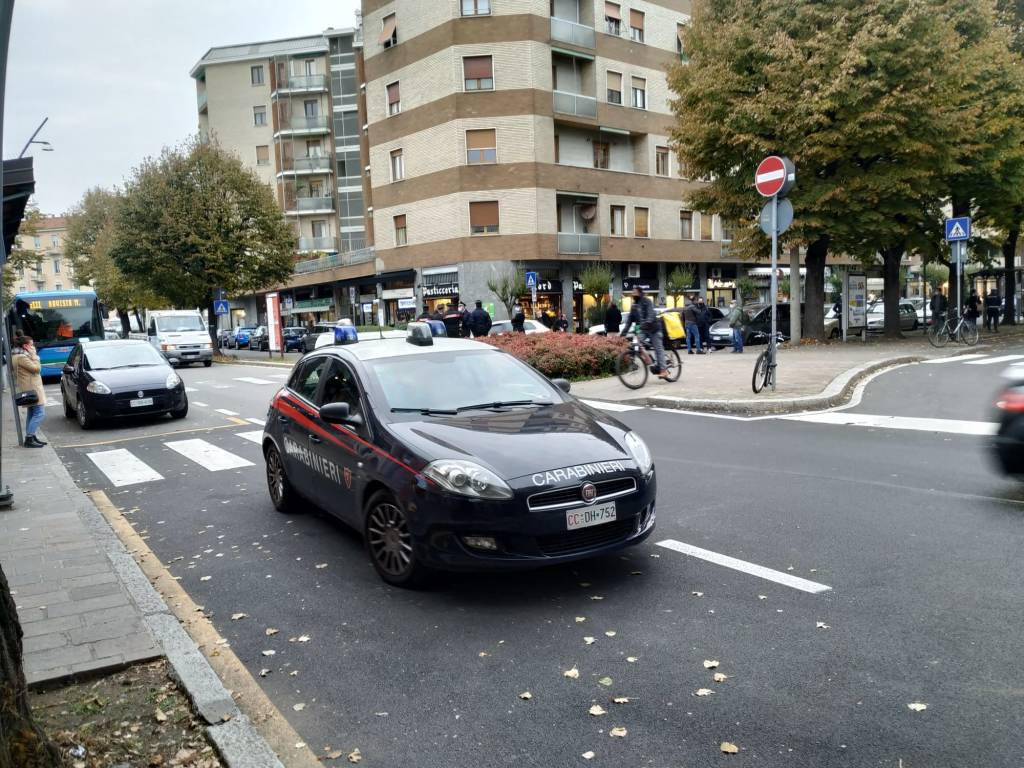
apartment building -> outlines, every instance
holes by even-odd
[[[372,262],[372,251],[366,248],[363,141],[356,62],[359,43],[355,29],[329,29],[320,35],[211,48],[190,71],[196,83],[200,136],[236,154],[265,183],[272,188],[285,215],[295,226],[297,253],[295,273],[284,294],[283,313],[296,316],[290,322],[305,322],[336,318],[338,310],[335,268]],[[235,302],[233,324],[260,322],[260,301]]]
[[[36,235],[19,234],[16,239],[16,247],[21,250],[32,250],[39,258],[37,265],[23,268],[16,273],[13,287],[15,292],[34,291],[68,290],[78,288],[70,263],[64,256],[64,241],[66,234],[66,222],[64,217],[46,216],[40,219],[36,227]]]

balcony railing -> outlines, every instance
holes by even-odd
[[[286,158],[283,163],[283,171],[287,172],[306,173],[326,173],[330,172],[332,165],[331,158],[326,156]]]
[[[375,257],[375,249],[371,247],[355,251],[333,254],[321,258],[299,261],[295,263],[294,274],[305,274],[321,272],[342,267],[355,265],[373,261]]]
[[[568,20],[551,17],[551,36],[553,40],[569,43],[581,47],[595,49],[595,33],[594,29]]]
[[[553,91],[554,112],[591,118],[597,118],[597,102],[596,98],[574,93],[559,91]]]
[[[327,90],[327,79],[326,75],[320,74],[316,75],[293,75],[282,81],[277,83],[277,91],[304,91],[304,92]]]
[[[331,235],[326,237],[300,237],[299,242],[299,252],[305,252],[316,251],[337,252],[337,239]]]
[[[593,255],[600,254],[601,250],[600,235],[596,234],[580,233],[558,233],[557,238],[557,243],[558,253],[563,254],[580,254]]]
[[[205,112],[207,109],[208,100],[208,96],[206,92],[197,92],[197,104],[198,112],[201,113]]]
[[[327,131],[329,126],[327,116],[321,116],[308,117],[304,116],[292,116],[281,121],[280,132],[287,132],[303,131],[312,132]]]
[[[301,213],[306,212],[333,210],[333,198],[329,196],[325,197],[298,197],[291,201],[288,207],[289,211]]]

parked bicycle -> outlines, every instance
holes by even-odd
[[[634,334],[629,336],[629,345],[626,350],[620,353],[616,361],[616,373],[621,382],[629,389],[639,389],[646,384],[650,369],[654,364],[653,348],[650,343],[641,342],[638,335]],[[682,362],[677,349],[667,348],[664,351],[666,364],[667,380],[674,383],[680,378]]]
[[[958,317],[954,315],[947,317],[942,323],[933,323],[928,332],[928,338],[931,344],[936,347],[943,347],[951,340],[955,340],[968,346],[976,345],[980,337],[977,326],[972,320],[962,316]]]
[[[756,360],[752,380],[752,390],[756,394],[768,387],[774,389],[776,384],[777,356],[778,344],[786,341],[785,335],[777,331],[775,343],[769,343]],[[769,338],[767,333],[758,333],[753,337],[755,341]]]

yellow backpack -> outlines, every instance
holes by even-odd
[[[662,313],[661,318],[664,324],[668,338],[674,340],[679,340],[685,338],[685,333],[683,324],[679,313],[671,311]]]

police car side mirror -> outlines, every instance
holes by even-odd
[[[569,381],[563,378],[556,378],[551,380],[552,384],[565,393],[570,393],[571,385]]]
[[[320,409],[320,416],[326,423],[358,427],[363,424],[363,420],[361,416],[357,414],[351,414],[349,404],[344,402],[338,402],[325,405]]]

